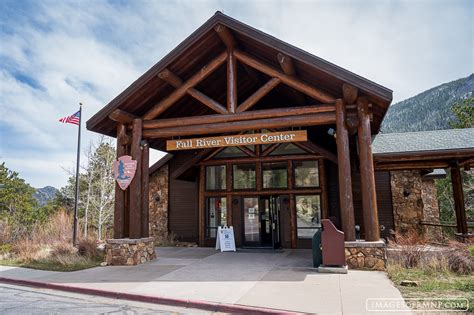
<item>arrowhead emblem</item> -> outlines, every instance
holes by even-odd
[[[119,157],[113,164],[114,170],[114,177],[117,182],[119,186],[122,190],[126,190],[130,184],[134,177],[136,171],[137,165],[137,161],[132,159],[132,157],[128,155],[124,155]]]

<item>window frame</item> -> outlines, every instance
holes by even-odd
[[[262,190],[275,190],[286,189],[290,189],[288,184],[289,172],[288,162],[286,161],[283,161],[279,162],[260,162],[260,174],[257,175],[260,176],[261,180],[261,185]],[[265,187],[264,176],[264,166],[265,164],[270,165],[274,164],[272,165],[278,164],[285,165],[286,173],[285,186],[283,187]]]
[[[258,172],[258,162],[247,162],[243,161],[238,163],[233,163],[231,164],[232,168],[231,185],[231,189],[234,191],[257,191],[258,189],[258,181],[257,179],[259,175]],[[255,186],[250,188],[236,188],[235,185],[235,181],[236,175],[235,177],[234,167],[240,165],[252,165],[254,166],[255,178]]]
[[[208,225],[209,217],[209,207],[208,207],[210,199],[216,199],[225,200],[226,204],[226,223],[227,225],[228,215],[229,211],[227,203],[227,198],[224,196],[220,196],[214,195],[216,196],[206,196],[204,199],[204,238],[207,239],[216,239],[217,235],[217,231],[219,226],[223,226],[221,220],[222,216],[222,212],[220,208],[219,210],[218,223],[216,227],[211,227]],[[216,233],[216,237],[211,237],[211,235],[210,231],[215,229]]]
[[[204,168],[204,177],[205,175],[204,184],[204,190],[207,192],[222,192],[227,190],[228,181],[227,176],[228,178],[227,165],[228,164],[214,164],[212,165],[206,165]],[[208,189],[207,186],[207,182],[208,178],[207,173],[207,168],[210,167],[221,167],[224,166],[225,172],[224,171],[225,176],[225,180],[224,181],[225,187],[222,189]]]
[[[294,207],[296,222],[295,229],[296,227],[296,236],[298,240],[310,240],[313,238],[300,237],[298,233],[299,230],[308,230],[321,229],[322,227],[321,220],[323,219],[322,198],[322,194],[320,193],[302,193],[300,194],[294,194],[293,199],[294,197]],[[298,219],[297,201],[297,197],[301,197],[299,196],[317,196],[319,200],[319,222],[320,220],[319,226],[313,227],[298,227],[298,222],[297,217]]]
[[[321,188],[321,184],[320,165],[320,160],[318,159],[310,159],[308,160],[304,160],[292,161],[292,165],[293,185],[295,190],[302,189],[316,189]],[[297,183],[297,177],[296,173],[297,163],[303,163],[305,162],[316,162],[317,177],[318,181],[318,185],[316,186],[298,186]]]

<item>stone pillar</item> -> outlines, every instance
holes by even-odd
[[[156,254],[154,248],[154,237],[147,237],[149,238],[125,239],[110,239],[106,241],[106,261],[107,265],[135,265],[142,264],[148,261],[150,261],[156,258]]]
[[[149,184],[149,214],[150,236],[156,237],[154,238],[158,245],[168,239],[168,206],[169,202],[168,198],[169,184],[168,180],[169,176],[169,169],[168,165],[164,165],[152,174],[151,173]]]
[[[381,271],[385,270],[387,257],[386,256],[386,244],[381,240],[373,242],[361,241],[345,242],[345,249],[346,263],[349,269],[377,270]]]

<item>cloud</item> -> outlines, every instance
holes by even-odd
[[[394,90],[395,100],[402,100],[438,84],[468,75],[473,67],[473,31],[472,20],[473,6],[470,1],[214,1],[27,1],[13,1],[3,0],[0,5],[0,159],[7,162],[7,166],[18,171],[34,186],[54,185],[58,187],[66,183],[67,176],[62,168],[74,168],[77,126],[60,124],[57,119],[75,112],[80,101],[84,102],[83,121],[88,119],[184,39],[218,10],[327,60]],[[83,147],[98,135],[83,130]],[[161,154],[154,152],[152,162]]]

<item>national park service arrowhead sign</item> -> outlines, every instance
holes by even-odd
[[[117,182],[119,186],[122,190],[126,190],[130,184],[135,174],[137,166],[137,161],[132,159],[132,157],[128,155],[124,155],[119,157],[113,164],[114,170],[114,177]]]

